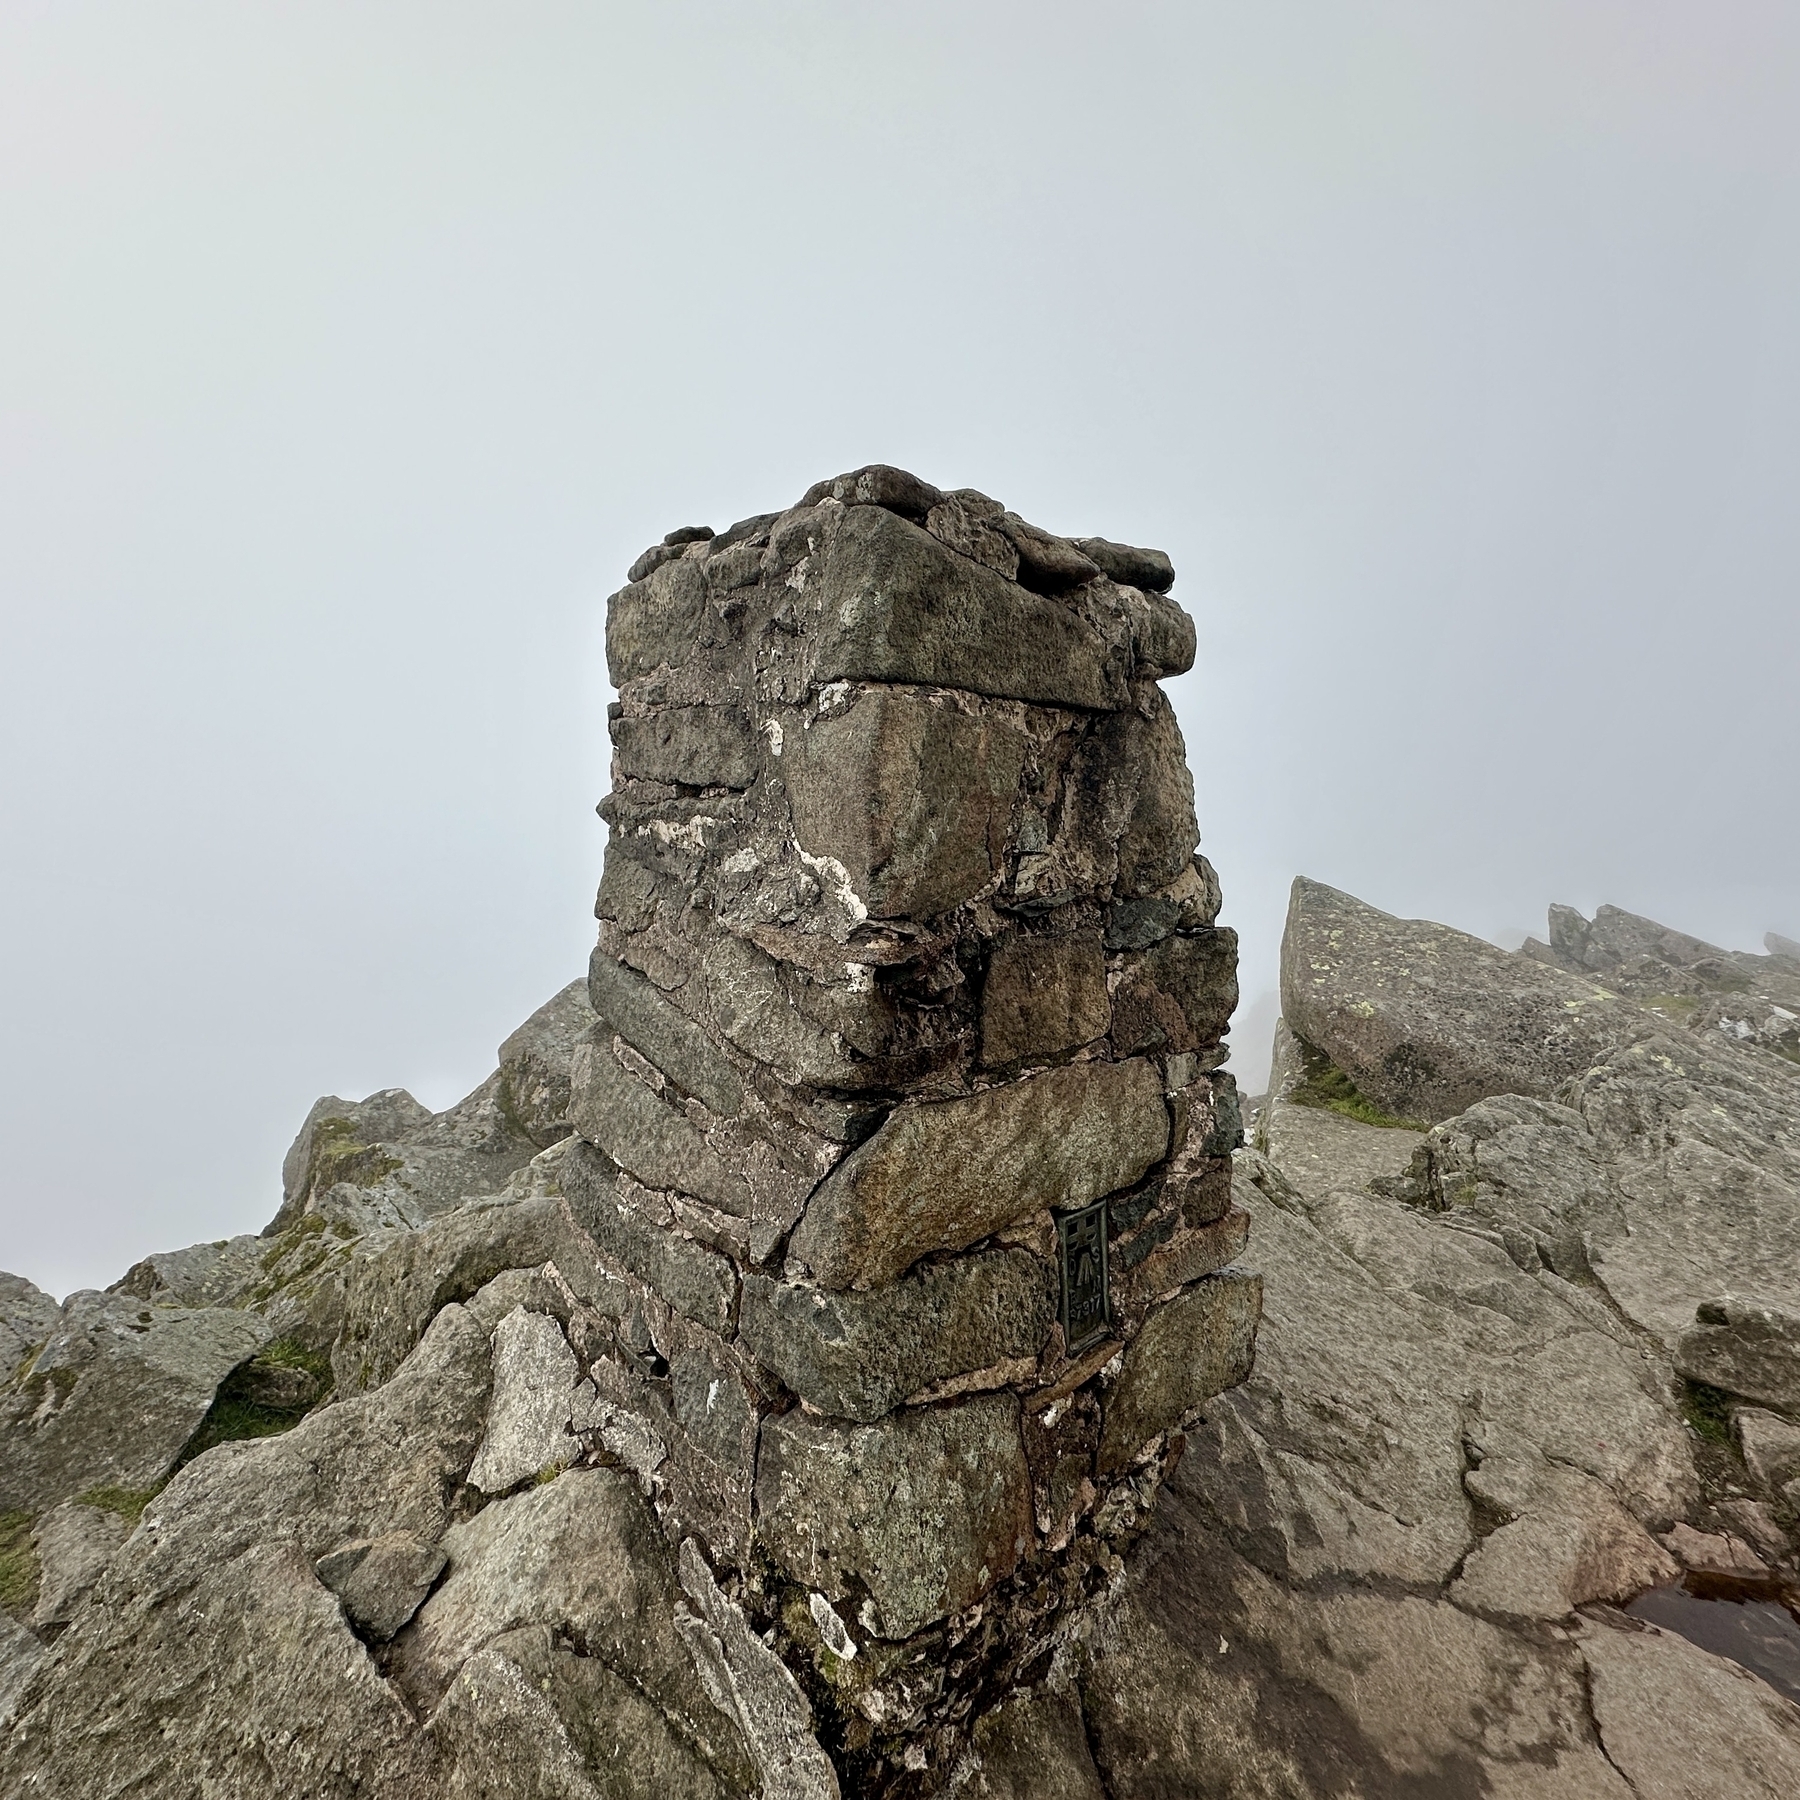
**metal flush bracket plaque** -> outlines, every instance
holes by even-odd
[[[1067,1354],[1074,1354],[1105,1333],[1110,1324],[1108,1249],[1109,1224],[1107,1202],[1103,1199],[1083,1209],[1061,1215],[1057,1219],[1061,1301],[1060,1314]]]

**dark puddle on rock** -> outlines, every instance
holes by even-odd
[[[1690,1573],[1677,1585],[1650,1590],[1626,1604],[1625,1613],[1678,1634],[1706,1650],[1748,1668],[1782,1694],[1800,1704],[1800,1589],[1775,1580],[1749,1580]]]

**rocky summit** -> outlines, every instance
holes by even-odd
[[[637,560],[606,613],[614,771],[592,964],[502,1044],[493,1076],[435,1116],[401,1090],[315,1104],[282,1168],[282,1204],[263,1232],[143,1259],[111,1289],[56,1304],[16,1277],[1,1278],[0,1793],[41,1795],[875,1796],[1035,1780],[1046,1732],[1074,1782],[1098,1780],[1069,1672],[1211,1403],[1251,1370],[1263,1296],[1233,1184],[1242,1115],[1222,1041],[1237,999],[1236,950],[1199,837],[1183,741],[1159,681],[1192,665],[1196,638],[1161,552],[1045,533],[985,496],[876,466],[818,484],[785,512],[672,533]]]
[[[0,1794],[646,1800],[961,1794],[972,1800],[1792,1799],[1800,1772],[1800,945],[1731,953],[1620,910],[1552,909],[1547,937],[1513,953],[1302,879],[1293,888],[1270,1092],[1245,1104],[1224,1065],[1237,967],[1164,679],[1192,665],[1196,638],[1161,552],[1044,532],[985,496],[875,465],[816,485],[786,512],[668,533],[608,605],[614,761],[591,967],[516,1030],[473,1095],[435,1116],[401,1090],[314,1105],[282,1169],[282,1204],[263,1232],[144,1258],[107,1292],[51,1298],[0,1277]]]

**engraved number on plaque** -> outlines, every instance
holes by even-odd
[[[1107,1203],[1102,1200],[1082,1210],[1060,1216],[1057,1221],[1061,1283],[1061,1318],[1067,1350],[1072,1354],[1105,1332],[1109,1325],[1108,1226]]]

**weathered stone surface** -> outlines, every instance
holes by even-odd
[[[815,1194],[792,1241],[792,1255],[829,1288],[868,1287],[893,1279],[929,1250],[960,1250],[1017,1219],[1046,1206],[1071,1207],[1130,1185],[1166,1151],[1169,1125],[1159,1072],[1149,1061],[1116,1064],[1078,1063],[958,1100],[897,1108],[875,1136],[837,1167]],[[1043,1130],[1046,1119],[1058,1122],[1054,1135]]]
[[[679,555],[632,579],[628,586],[608,598],[606,613],[606,649],[609,677],[615,689],[666,664],[678,668],[686,663],[700,641],[707,605],[707,582],[700,561]]]
[[[1732,1417],[1735,1435],[1746,1465],[1756,1480],[1771,1491],[1778,1491],[1791,1481],[1800,1477],[1800,1426],[1764,1410],[1746,1407],[1737,1409]]]
[[[1600,1059],[1612,1045],[1649,1025],[1643,1014],[1590,980],[1511,955],[1473,937],[1430,922],[1398,919],[1303,876],[1294,882],[1282,955],[1282,1009],[1288,1027],[1329,1056],[1366,1098],[1396,1117],[1436,1122],[1497,1093],[1555,1098],[1562,1085]]]
[[[1740,1579],[1756,1579],[1768,1577],[1768,1567],[1749,1544],[1731,1534],[1697,1531],[1681,1520],[1661,1539],[1671,1561],[1668,1573],[1671,1578],[1679,1568],[1703,1574]]]
[[[362,1393],[383,1383],[408,1355],[438,1311],[448,1303],[468,1300],[503,1270],[536,1267],[552,1260],[586,1300],[614,1314],[624,1306],[623,1291],[608,1302],[606,1276],[594,1263],[595,1247],[559,1195],[543,1194],[520,1200],[493,1199],[459,1208],[423,1228],[359,1246],[347,1281],[342,1329],[330,1352],[337,1393]]]
[[[727,1326],[736,1312],[738,1283],[731,1261],[678,1233],[659,1228],[638,1211],[620,1191],[620,1179],[606,1159],[583,1144],[571,1155],[562,1179],[574,1214],[602,1251],[695,1322],[715,1330]]]
[[[1503,1453],[1486,1458],[1463,1478],[1469,1495],[1504,1521],[1474,1548],[1448,1593],[1457,1604],[1482,1615],[1528,1619],[1558,1619],[1592,1601],[1621,1601],[1679,1575],[1677,1564],[1592,1476],[1537,1458],[1509,1457]]]
[[[1215,1042],[1227,1028],[1238,1001],[1236,932],[1225,927],[1166,937],[1130,964],[1113,997],[1113,1052],[1122,1057],[1149,1050],[1182,1054]]]
[[[1099,1466],[1103,1474],[1126,1464],[1150,1441],[1174,1428],[1196,1408],[1249,1375],[1262,1303],[1262,1277],[1241,1271],[1228,1271],[1199,1281],[1183,1295],[1151,1314],[1137,1338],[1126,1350],[1121,1375],[1105,1397],[1105,1425],[1099,1452]]]
[[[1675,1348],[1675,1366],[1687,1378],[1713,1386],[1760,1405],[1800,1413],[1800,1313],[1744,1300],[1728,1299],[1699,1307],[1694,1328],[1684,1333]]]
[[[867,1587],[876,1613],[866,1627],[885,1637],[903,1637],[969,1604],[1011,1571],[1033,1541],[1030,1480],[1019,1436],[1018,1403],[1010,1394],[900,1413],[871,1426],[834,1424],[792,1412],[770,1421],[765,1427],[756,1489],[768,1547],[799,1583],[841,1600],[853,1578]]]
[[[0,1271],[0,1378],[10,1377],[28,1352],[33,1352],[49,1338],[61,1319],[61,1308],[57,1301],[23,1277]]]
[[[1085,1045],[1106,1034],[1112,1017],[1103,947],[1097,932],[1017,934],[1000,940],[990,955],[981,991],[981,1059],[989,1068],[1056,1054]]]
[[[1017,1693],[976,1721],[969,1749],[952,1778],[950,1791],[977,1800],[1108,1800],[1088,1748],[1078,1695],[1071,1690],[1044,1689]]]
[[[988,887],[998,870],[1027,745],[1018,731],[979,711],[965,711],[953,698],[873,689],[853,696],[844,710],[822,715],[785,757],[797,841],[806,854],[835,862],[871,917],[934,917]]]
[[[1174,585],[1175,573],[1172,562],[1165,552],[1121,544],[1097,537],[1073,539],[1075,547],[1093,562],[1110,579],[1152,595],[1165,593]]]
[[[598,1657],[582,1654],[547,1626],[528,1626],[498,1634],[466,1661],[429,1721],[429,1736],[438,1754],[441,1786],[432,1791],[455,1800],[685,1800],[736,1800],[751,1767],[740,1751],[735,1762],[723,1770],[710,1763],[680,1726],[640,1692],[631,1679]]]
[[[1054,1271],[1028,1250],[992,1251],[927,1268],[903,1280],[865,1293],[833,1291],[751,1275],[745,1281],[740,1327],[743,1344],[760,1363],[819,1411],[866,1422],[878,1419],[906,1399],[936,1384],[1013,1359],[1037,1357],[1055,1315]]]
[[[1128,1304],[1165,1299],[1191,1282],[1225,1268],[1246,1250],[1250,1226],[1249,1214],[1234,1208],[1219,1218],[1200,1225],[1180,1227],[1132,1268],[1120,1267],[1114,1277],[1115,1287]]]
[[[669,1554],[630,1477],[617,1470],[583,1468],[499,1501],[449,1530],[442,1538],[450,1569],[409,1626],[395,1639],[394,1672],[404,1691],[423,1707],[435,1705],[467,1658],[498,1633],[529,1625],[548,1626],[629,1679],[663,1712],[681,1723],[714,1766],[743,1768],[732,1728],[696,1690],[689,1657],[674,1623],[675,1588]]]
[[[580,1392],[585,1392],[590,1408],[594,1395],[555,1317],[519,1307],[501,1319],[493,1335],[493,1395],[484,1437],[469,1473],[469,1482],[491,1494],[502,1493],[548,1469],[570,1464],[581,1449],[570,1428]]]
[[[266,1322],[252,1314],[224,1309],[153,1308],[127,1296],[83,1291],[70,1296],[49,1339],[0,1394],[0,1511],[17,1508],[34,1514],[96,1486],[148,1489],[164,1476],[208,1413],[219,1385],[235,1366],[251,1357],[270,1334]]]
[[[317,1558],[314,1569],[322,1583],[336,1594],[351,1625],[360,1636],[375,1642],[388,1642],[413,1617],[448,1560],[444,1550],[402,1530],[350,1541]]]
[[[709,1144],[705,1130],[678,1103],[677,1095],[660,1093],[622,1065],[610,1043],[588,1043],[577,1053],[572,1072],[571,1120],[582,1137],[649,1187],[690,1194],[739,1217],[750,1211],[750,1192],[742,1177]]]
[[[499,1047],[499,1100],[513,1126],[541,1150],[567,1136],[571,1128],[568,1120],[571,1066],[576,1051],[596,1022],[586,985],[578,980],[569,984],[514,1031]]]
[[[1695,1309],[1724,1294],[1759,1295],[1800,1309],[1800,1089],[1778,1065],[1653,1032],[1608,1054],[1567,1089],[1568,1106],[1513,1095],[1484,1101],[1433,1129],[1395,1193],[1495,1233],[1522,1266],[1544,1264],[1572,1281],[1598,1280],[1626,1315],[1671,1344],[1693,1325]]]
[[[107,1290],[165,1306],[199,1307],[240,1305],[264,1277],[263,1259],[269,1248],[267,1240],[251,1233],[143,1258]]]
[[[30,1622],[37,1628],[67,1623],[105,1565],[132,1530],[130,1524],[116,1512],[69,1501],[52,1509],[34,1526],[33,1535],[40,1573],[38,1595]]]
[[[618,768],[624,776],[702,788],[747,788],[754,779],[759,763],[754,736],[740,709],[711,705],[673,706],[644,714],[615,713],[609,722]]]
[[[1589,1677],[1594,1720],[1608,1757],[1642,1800],[1689,1800],[1700,1794],[1771,1800],[1800,1791],[1800,1708],[1783,1700],[1753,1674],[1674,1635],[1654,1629],[1623,1630],[1597,1623],[1584,1629],[1579,1645]]]
[[[1193,783],[1179,726],[1167,698],[1157,689],[1151,689],[1143,707],[1099,718],[1071,762],[1060,846],[1072,886],[1094,879],[1113,889],[1114,900],[1140,899],[1163,892],[1189,872],[1200,834],[1194,812]]]
[[[1009,537],[998,528],[997,521],[1003,509],[996,503],[981,504],[982,496],[946,495],[925,517],[926,530],[949,547],[999,573],[1009,581],[1017,580],[1020,562],[1019,553]]]
[[[403,1089],[385,1090],[356,1103],[328,1095],[314,1104],[283,1164],[283,1203],[262,1236],[274,1237],[336,1198],[335,1216],[356,1218],[358,1230],[383,1225],[415,1227],[470,1197],[497,1192],[540,1148],[508,1115],[502,1072],[498,1071],[444,1113],[432,1114]]]
[[[33,1633],[17,1623],[10,1615],[0,1611],[0,1727],[6,1724],[30,1680],[45,1658],[45,1647]]]
[[[799,504],[807,508],[829,497],[847,506],[880,506],[909,518],[923,518],[946,498],[938,489],[909,472],[890,465],[875,464],[812,484]]]
[[[591,1006],[600,1019],[677,1086],[701,1100],[711,1111],[725,1118],[736,1114],[742,1103],[742,1085],[729,1060],[699,1025],[680,1011],[644,977],[597,946],[589,965],[588,990]]]
[[[822,610],[814,664],[817,681],[856,680],[938,686],[1050,705],[1116,710],[1128,703],[1128,647],[1121,634],[1108,638],[1070,606],[1028,590],[948,548],[920,527],[876,506],[851,507],[838,525],[818,577]]]
[[[838,1800],[839,1786],[835,1770],[814,1736],[811,1707],[791,1672],[755,1634],[740,1608],[722,1594],[693,1538],[684,1539],[679,1555],[680,1582],[695,1611],[678,1606],[675,1621],[705,1690],[716,1708],[736,1727],[756,1767],[762,1800]]]
[[[80,1617],[25,1693],[10,1735],[0,1740],[0,1792],[76,1798],[125,1790],[167,1800],[208,1792],[281,1800],[298,1793],[381,1792],[412,1800],[435,1791],[412,1718],[346,1624],[337,1601],[316,1579],[312,1560],[347,1540],[402,1529],[430,1542],[442,1533],[452,1495],[479,1438],[489,1382],[487,1335],[461,1307],[449,1307],[382,1391],[322,1409],[282,1436],[222,1445],[190,1463],[147,1508],[141,1525],[99,1576]]]

